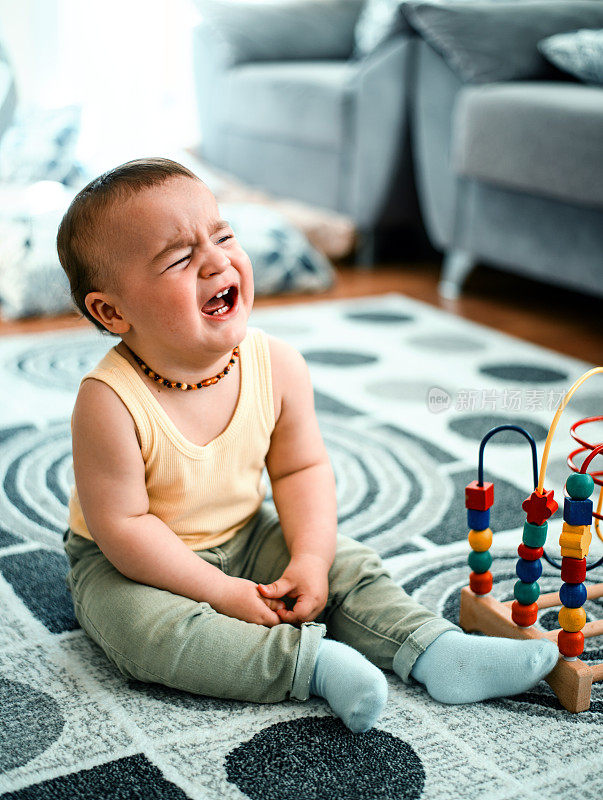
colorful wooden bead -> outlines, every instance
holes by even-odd
[[[570,657],[574,657],[578,656],[583,652],[584,646],[584,636],[581,631],[575,632],[568,632],[564,630],[561,630],[558,635],[558,647],[561,654]]]
[[[471,589],[475,594],[482,595],[488,594],[491,590],[493,585],[493,577],[490,571],[480,574],[473,572],[470,573],[469,580]]]
[[[559,594],[560,600],[563,605],[569,608],[578,608],[585,604],[587,597],[587,591],[585,585],[582,583],[577,584],[569,583],[563,583],[560,589]]]
[[[530,561],[520,558],[516,564],[516,573],[518,578],[525,583],[531,583],[538,580],[542,573],[542,562],[539,560]]]
[[[470,530],[468,536],[468,540],[472,550],[480,552],[486,551],[491,547],[493,538],[491,529],[489,528],[480,531]]]
[[[489,527],[490,523],[490,510],[488,509],[482,511],[474,509],[467,509],[467,523],[469,528],[476,530],[483,530]]]
[[[559,612],[558,617],[559,624],[564,631],[574,632],[580,631],[584,626],[586,622],[586,613],[583,607],[577,608],[572,608],[562,607]]]
[[[513,622],[522,627],[528,627],[532,625],[536,622],[538,610],[537,604],[533,603],[529,605],[520,604],[518,601],[513,601],[511,612]]]
[[[522,507],[526,513],[528,522],[532,524],[539,525],[543,524],[551,515],[557,511],[558,505],[554,498],[554,490],[544,490],[542,495],[536,490],[522,503]]]
[[[586,577],[586,559],[576,559],[569,557],[562,557],[561,577],[562,581],[569,583],[578,584],[582,583]]]
[[[535,547],[529,547],[522,542],[519,545],[517,550],[518,554],[521,558],[525,560],[532,561],[539,559],[543,556],[543,547],[533,548]]]
[[[540,588],[538,582],[526,583],[518,579],[514,586],[514,597],[521,605],[529,605],[536,602],[540,594]]]
[[[590,525],[592,521],[592,515],[593,503],[591,499],[580,500],[576,500],[569,498],[564,498],[564,508],[563,517],[566,522],[572,525]]]
[[[527,546],[536,548],[541,547],[545,544],[547,534],[548,526],[546,522],[540,525],[533,524],[526,521],[524,524],[522,540]]]
[[[483,485],[479,487],[477,479],[468,484],[465,490],[465,504],[467,509],[484,511],[490,508],[494,502],[494,492],[493,483],[484,481]]]
[[[492,564],[492,557],[489,551],[474,551],[472,550],[468,557],[468,563],[472,571],[479,574],[487,572]]]
[[[584,525],[574,526],[564,521],[559,541],[561,548],[561,555],[578,559],[585,558],[588,554],[592,536],[589,525]]]
[[[572,499],[581,500],[589,498],[594,489],[594,481],[591,475],[587,473],[574,473],[569,476],[566,482],[566,491]]]

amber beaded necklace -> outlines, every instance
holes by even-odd
[[[188,384],[181,382],[170,380],[162,377],[152,370],[126,345],[139,365],[145,373],[156,381],[169,388],[175,388],[183,390],[194,390],[207,387],[216,383],[228,373],[235,362],[235,357],[240,357],[239,346],[235,346],[232,352],[231,359],[222,372],[213,377],[205,379],[195,384]]]

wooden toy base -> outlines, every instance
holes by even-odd
[[[518,639],[547,638],[556,642],[560,629],[549,631],[540,631],[533,627],[521,628],[514,623],[511,616],[511,608],[513,601],[502,603],[496,600],[490,595],[477,595],[467,586],[461,590],[460,625],[466,632],[479,631],[488,635]],[[567,661],[561,656],[556,666],[545,679],[556,695],[562,705],[571,712],[576,713],[590,709],[591,683],[603,680],[603,664],[590,666],[581,660]],[[539,609],[562,605],[557,592],[540,596],[537,602]],[[603,619],[586,624],[582,630],[585,637],[603,634]],[[603,597],[603,583],[588,587],[587,594],[588,599]]]

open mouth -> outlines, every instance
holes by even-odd
[[[206,316],[216,318],[223,318],[231,316],[238,304],[238,289],[234,284],[227,288],[210,299],[201,309],[202,313]]]

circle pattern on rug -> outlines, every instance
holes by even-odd
[[[482,340],[467,335],[443,332],[432,334],[423,334],[412,337],[407,340],[408,345],[416,346],[420,348],[442,352],[473,352],[485,349],[486,345]]]
[[[0,751],[0,774],[30,762],[46,750],[59,739],[65,724],[59,703],[53,698],[30,685],[0,677],[0,708],[2,708],[2,731]]]
[[[225,767],[229,781],[235,784],[244,795],[254,800],[280,800],[294,797],[298,800],[417,800],[422,796],[425,781],[425,772],[420,758],[410,744],[377,728],[355,735],[338,718],[311,716],[270,725],[234,749],[225,757]]]
[[[503,363],[499,364],[491,364],[481,365],[478,369],[480,373],[501,380],[532,384],[536,383],[540,384],[568,380],[568,373],[560,370],[541,366],[537,364],[509,363]]]
[[[362,322],[388,324],[397,324],[411,322],[415,319],[412,315],[397,312],[377,311],[366,311],[364,312],[348,312],[343,316],[348,320],[356,322]]]
[[[492,428],[508,424],[516,425],[525,429],[537,441],[545,441],[549,429],[531,419],[517,416],[508,416],[485,414],[462,415],[448,421],[448,425],[451,430],[467,439],[480,442],[483,438]],[[525,445],[529,447],[526,438],[516,431],[505,430],[498,433],[489,441],[487,445]]]
[[[119,338],[99,333],[92,340],[88,332],[79,333],[75,332],[70,337],[61,339],[60,345],[54,339],[47,342],[38,341],[35,345],[25,347],[17,354],[4,360],[2,366],[8,372],[43,388],[56,388],[75,393],[83,376],[95,367],[108,351],[112,347],[119,343]]]
[[[323,350],[312,350],[302,352],[306,362],[338,367],[351,367],[362,366],[377,362],[378,358],[375,355],[349,351]]]

